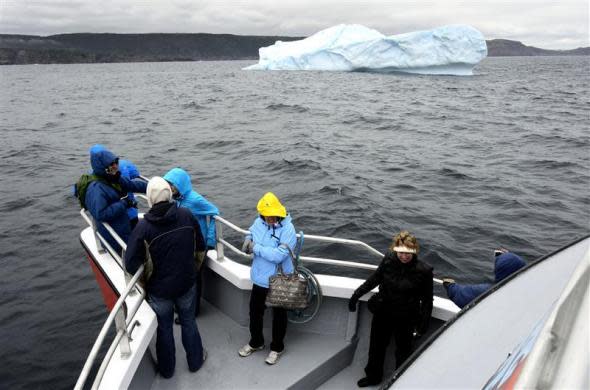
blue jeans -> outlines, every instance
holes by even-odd
[[[158,323],[157,332],[157,340],[156,345],[159,373],[165,378],[173,377],[175,365],[175,345],[173,333],[174,311],[174,306],[176,305],[180,320],[181,326],[182,341],[186,354],[189,370],[193,372],[197,371],[201,366],[203,362],[203,351],[201,338],[197,326],[195,318],[195,305],[196,287],[194,284],[186,293],[175,299],[165,299],[148,294],[148,302],[156,314]]]

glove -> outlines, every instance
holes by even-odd
[[[126,208],[136,208],[137,206],[137,202],[133,199],[131,199],[127,196],[124,197],[120,200],[123,201],[125,205]]]
[[[357,308],[358,298],[357,296],[353,294],[351,298],[349,299],[348,306],[350,312],[355,312]]]
[[[247,238],[244,242],[242,246],[242,252],[249,254],[253,253],[254,245],[253,241],[251,239]]]
[[[455,282],[455,280],[451,278],[444,278],[442,279],[443,285],[447,289],[450,284],[454,284]]]

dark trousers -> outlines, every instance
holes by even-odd
[[[263,320],[264,312],[266,308],[265,301],[269,289],[254,284],[252,290],[250,300],[250,322],[249,326],[251,337],[249,344],[252,347],[256,348],[264,345],[263,326]],[[284,348],[283,341],[286,333],[287,323],[287,313],[285,309],[277,308],[272,308],[273,313],[272,332],[272,340],[270,347],[272,351],[282,352]]]
[[[202,277],[203,265],[200,270],[197,271],[196,276],[196,286],[195,313],[195,317],[199,316],[201,303],[202,287]]]
[[[201,366],[203,362],[203,353],[202,342],[198,328],[194,317],[195,291],[195,285],[190,290],[183,295],[175,299],[167,299],[157,297],[148,293],[148,302],[156,314],[158,323],[156,347],[159,373],[165,378],[169,378],[173,376],[176,356],[173,332],[174,313],[173,311],[175,305],[178,310],[181,327],[181,335],[182,341],[186,354],[189,370],[193,372],[198,370]]]
[[[383,368],[386,350],[393,334],[396,346],[395,356],[396,360],[396,368],[400,366],[408,357],[412,352],[413,326],[410,316],[393,316],[386,314],[375,314],[372,319],[368,362],[365,368],[365,372],[370,379],[377,381],[381,380],[383,376]]]

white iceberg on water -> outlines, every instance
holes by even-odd
[[[473,67],[487,56],[487,46],[483,35],[473,27],[465,25],[450,25],[426,31],[420,31],[390,36],[386,36],[375,30],[361,25],[347,25],[341,24],[321,31],[307,38],[297,41],[286,42],[278,41],[273,45],[259,49],[259,63],[245,68],[251,70],[312,70],[347,71],[399,72],[425,74],[472,75]]]

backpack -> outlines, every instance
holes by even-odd
[[[74,193],[79,201],[81,208],[86,208],[85,201],[86,193],[89,186],[93,181],[101,180],[101,178],[93,174],[83,174],[75,185],[74,188]]]
[[[103,178],[99,176],[92,174],[82,174],[78,181],[74,186],[74,193],[79,201],[81,208],[86,208],[85,201],[86,193],[88,188],[92,182],[96,181],[100,181],[104,183],[113,188],[120,193],[123,192],[120,184],[110,183]]]

